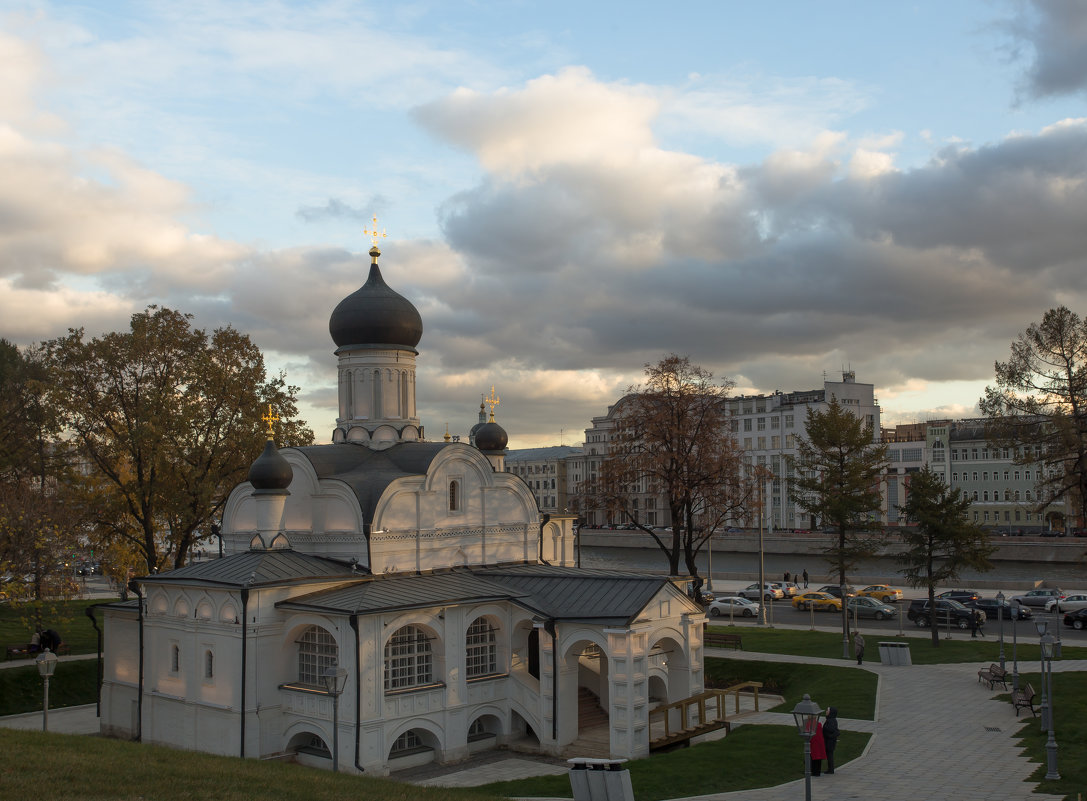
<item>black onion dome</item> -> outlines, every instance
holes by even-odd
[[[478,449],[482,451],[500,451],[505,449],[508,443],[508,436],[505,430],[497,423],[492,420],[480,426],[475,434],[475,444]]]
[[[269,491],[284,490],[290,485],[293,478],[293,471],[290,465],[278,450],[272,440],[268,440],[262,453],[251,465],[248,475],[248,480],[257,491]]]
[[[369,253],[374,258],[367,281],[360,289],[343,299],[337,306],[330,317],[329,328],[331,336],[337,347],[357,345],[374,345],[397,346],[414,349],[421,339],[423,328],[420,314],[412,303],[389,287],[384,281],[375,258],[381,253],[375,247]]]

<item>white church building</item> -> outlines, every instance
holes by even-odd
[[[339,304],[329,320],[339,365],[339,415],[331,444],[278,450],[270,439],[244,482],[231,492],[222,519],[225,557],[138,579],[140,598],[104,606],[104,666],[100,725],[104,734],[213,753],[257,758],[290,757],[307,764],[381,775],[430,761],[457,762],[475,751],[505,745],[562,756],[579,737],[579,704],[594,698],[607,715],[611,757],[636,757],[648,754],[650,707],[687,698],[703,691],[702,610],[667,578],[578,569],[573,517],[542,514],[522,477],[502,471],[507,435],[493,418],[473,429],[472,443],[425,441],[415,402],[415,362],[423,328],[417,309],[383,282],[375,245],[367,283]],[[327,676],[341,673],[340,694],[326,686]]]

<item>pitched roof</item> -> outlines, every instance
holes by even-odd
[[[516,603],[546,618],[562,621],[577,621],[619,626],[630,624],[662,588],[670,583],[667,578],[545,565],[513,565],[487,568],[462,568],[426,575],[388,575],[367,577],[343,586],[279,602],[277,608],[319,611],[344,614],[367,614],[466,603],[505,601]]]
[[[359,575],[349,563],[301,553],[286,549],[276,550],[256,550],[233,554],[219,559],[194,563],[165,573],[148,575],[138,579],[143,583],[180,584],[208,584],[229,587],[255,587],[317,580],[348,579]]]

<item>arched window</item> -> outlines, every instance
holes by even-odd
[[[460,511],[460,503],[459,482],[454,480],[449,483],[449,511]]]
[[[432,683],[433,663],[429,639],[423,631],[411,625],[399,628],[386,643],[384,655],[385,659],[384,686],[386,690],[396,690],[426,685]]]
[[[390,751],[390,757],[402,756],[415,751],[423,747],[423,743],[421,739],[414,730],[409,730],[396,739]]]
[[[479,617],[473,621],[467,632],[466,639],[466,676],[470,678],[497,673],[497,652],[495,632],[493,628],[484,617]]]
[[[307,628],[298,641],[298,683],[324,687],[322,673],[327,668],[338,665],[338,648],[333,634],[315,625]]]
[[[178,673],[180,669],[180,650],[178,644],[173,644],[171,647],[171,673]]]
[[[211,679],[214,675],[214,658],[213,653],[210,649],[205,652],[204,677],[206,679]]]

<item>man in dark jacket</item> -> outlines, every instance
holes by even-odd
[[[839,725],[837,715],[837,709],[834,707],[829,707],[827,711],[827,716],[822,729],[827,762],[826,774],[833,774],[835,769],[834,758],[834,754],[837,742],[840,735]]]

